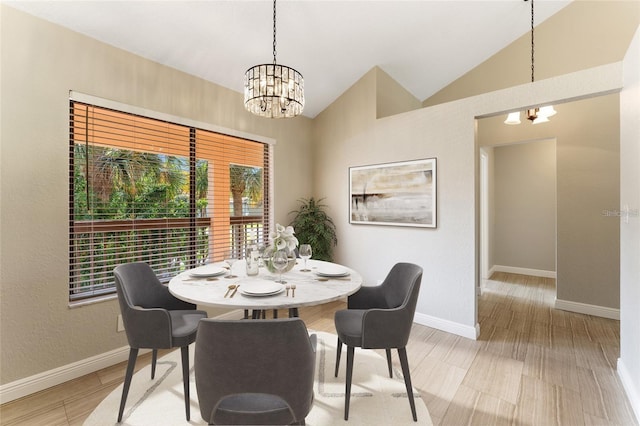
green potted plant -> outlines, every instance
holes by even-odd
[[[301,244],[310,244],[312,248],[312,258],[317,260],[332,261],[332,257],[333,247],[337,245],[337,240],[335,224],[325,211],[326,205],[320,203],[325,199],[315,200],[312,196],[311,198],[298,200],[300,203],[299,209],[290,212],[289,215],[295,215],[290,225],[294,228],[296,237]]]

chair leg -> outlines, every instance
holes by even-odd
[[[185,404],[186,420],[189,421],[190,419],[190,405],[189,382],[189,346],[182,346],[181,350],[183,381]]]
[[[347,371],[346,375],[345,396],[345,402],[344,421],[348,420],[350,400],[351,389],[352,375],[353,371],[354,351],[355,348],[352,346],[347,346]]]
[[[388,367],[389,375],[390,378],[393,378],[392,370],[392,366],[391,351],[388,347],[386,350],[386,355]]]
[[[138,348],[130,348],[129,358],[125,375],[125,379],[123,389],[117,422],[120,423],[122,419],[123,414],[133,374],[138,353]]]
[[[340,362],[342,347],[342,343],[340,339],[338,337],[337,342],[336,353],[336,357],[335,370],[334,377],[338,377],[339,366]]]
[[[158,349],[153,349],[152,352],[151,375],[151,379],[153,380],[155,377],[156,365]]]
[[[408,397],[411,409],[413,420],[417,422],[417,417],[414,398],[413,393],[409,367],[407,357],[406,348],[398,348],[398,352],[399,356],[406,387]]]

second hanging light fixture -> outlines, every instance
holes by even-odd
[[[550,121],[548,118],[556,114],[556,112],[553,106],[544,106],[544,107],[528,109],[526,111],[526,118],[534,124],[537,124]],[[535,82],[535,50],[534,27],[534,0],[523,0],[531,2],[531,82]],[[513,125],[520,124],[520,111],[508,113],[507,119],[503,122],[506,124]]]

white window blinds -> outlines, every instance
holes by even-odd
[[[268,235],[270,182],[269,177],[270,149],[268,144],[222,134],[192,126],[141,116],[72,100],[70,106],[69,181],[69,253],[70,257],[69,288],[70,302],[115,293],[112,268],[122,263],[142,261],[150,264],[161,280],[166,281],[181,271],[204,263],[223,260],[226,251],[232,249],[240,258],[248,245],[263,243]]]

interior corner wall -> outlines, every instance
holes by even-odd
[[[70,309],[68,301],[69,94],[70,90],[239,132],[275,139],[275,221],[284,222],[289,220],[287,213],[296,208],[298,199],[309,196],[312,189],[311,120],[304,117],[287,120],[267,120],[253,116],[243,109],[241,93],[229,90],[115,48],[19,11],[3,3],[0,7],[0,60],[2,67],[0,78],[0,154],[0,252],[0,343],[3,351],[0,360],[0,381],[2,385],[85,360],[127,346],[125,334],[116,332],[118,305],[116,299]]]
[[[621,159],[620,176],[620,249],[621,253],[620,266],[621,271],[620,280],[620,317],[621,321],[620,334],[620,356],[617,369],[635,413],[636,419],[640,421],[640,311],[638,307],[640,300],[640,27],[634,37],[624,62],[624,88],[620,95],[621,135],[620,142]]]
[[[418,109],[422,107],[421,102],[380,68],[375,67],[376,73],[376,118],[382,118]]]

